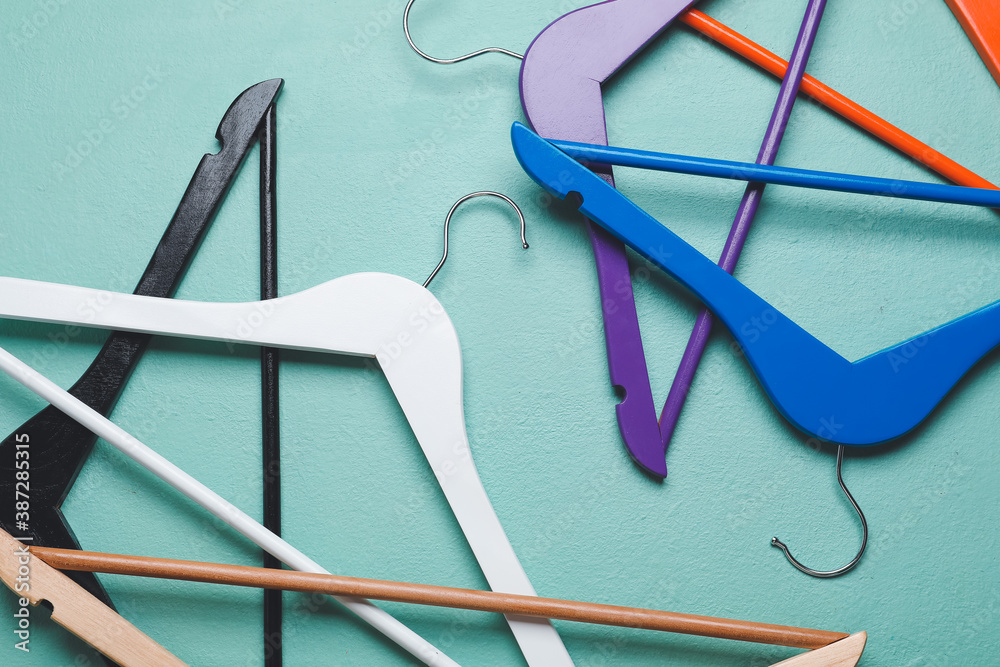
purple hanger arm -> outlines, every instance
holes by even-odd
[[[810,0],[794,46],[792,54],[756,163],[770,165],[774,164],[801,82],[827,0]],[[698,316],[659,419],[664,454],[669,445],[696,371],[704,352],[713,324],[713,316],[709,310],[703,309]],[[747,186],[719,261],[719,266],[729,273],[733,273],[755,217],[764,191],[764,184],[751,182]]]
[[[524,57],[520,77],[521,100],[527,120],[538,134],[547,138],[608,145],[601,85],[692,4],[694,0],[611,0],[570,12],[552,23],[531,43]],[[630,455],[642,468],[661,478],[667,475],[663,446],[647,371],[624,244],[588,220],[587,227],[597,268],[611,383],[624,391],[624,399],[615,407],[620,430]],[[611,168],[597,173],[611,185],[615,185]]]

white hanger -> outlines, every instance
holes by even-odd
[[[339,278],[298,293],[266,301],[242,303],[209,303],[139,296],[14,278],[0,278],[0,317],[293,349],[371,357],[377,359],[489,583],[494,591],[536,595],[506,536],[483,487],[471,455],[464,420],[461,352],[456,331],[440,302],[426,288],[399,276],[377,273],[359,273]],[[536,667],[573,664],[560,638],[548,620],[508,617],[508,622],[529,664]],[[235,527],[291,567],[307,571],[320,567],[282,541],[279,546],[272,534],[226,503],[254,526],[251,532]],[[153,472],[212,510],[174,481],[199,484],[150,450],[159,465],[167,464],[180,476],[173,480],[150,467]],[[108,426],[91,417],[86,427]],[[77,418],[46,394],[45,399]],[[119,429],[133,443],[138,442]]]

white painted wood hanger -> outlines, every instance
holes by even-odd
[[[426,288],[399,276],[377,273],[360,273],[339,278],[298,293],[266,301],[242,303],[210,303],[148,297],[13,278],[0,278],[0,317],[348,355],[372,357],[378,361],[493,591],[536,595],[494,511],[474,465],[465,427],[461,352],[456,331],[443,306]],[[533,667],[573,664],[553,626],[546,620],[508,617],[508,622],[527,661]],[[215,510],[174,482],[193,483],[227,505],[252,523],[236,528],[294,569],[322,572],[318,566],[188,476],[149,450],[157,465],[167,464],[178,478],[173,480],[154,468],[149,469],[211,510]],[[108,427],[89,416],[86,426],[108,440],[108,436],[95,429]],[[53,391],[44,398],[66,411]],[[136,441],[118,428],[120,438]],[[427,657],[414,647],[414,654],[426,661]],[[8,364],[13,357],[2,355]]]

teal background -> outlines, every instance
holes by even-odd
[[[1000,636],[997,354],[984,359],[922,427],[893,445],[848,453],[844,477],[871,521],[871,547],[856,571],[836,580],[815,580],[794,571],[767,541],[777,534],[812,568],[835,568],[855,554],[861,529],[835,482],[833,448],[817,452],[775,412],[722,331],[714,335],[668,455],[669,477],[663,485],[642,476],[625,454],[615,422],[590,248],[578,217],[548,203],[517,165],[506,137],[511,123],[522,119],[514,60],[494,55],[450,67],[434,66],[411,53],[400,30],[403,0],[350,1],[178,0],[156,3],[5,0],[0,27],[4,112],[0,117],[0,264],[5,275],[131,292],[202,154],[218,150],[213,132],[231,100],[247,86],[273,76],[287,80],[278,104],[280,289],[283,295],[356,271],[385,271],[422,281],[439,259],[443,216],[456,198],[478,189],[501,190],[524,206],[531,250],[522,251],[505,205],[478,200],[455,217],[452,257],[432,286],[457,326],[465,354],[467,424],[477,466],[506,531],[539,594],[870,634],[864,666],[995,665]],[[771,187],[736,275],[849,359],[858,358],[998,298],[1000,234],[992,211]],[[342,574],[471,587],[487,585],[384,379],[353,360],[287,352],[281,365],[285,538],[329,569]],[[1000,179],[1000,91],[942,0],[830,0],[808,71],[987,178]],[[255,517],[260,514],[258,357],[254,348],[157,338],[112,414],[114,421]],[[673,27],[605,88],[611,143],[741,160],[755,158],[779,82],[683,28]],[[259,562],[256,548],[101,441],[64,507],[84,547],[96,550],[247,564]],[[191,665],[261,665],[260,592],[162,581],[102,578],[124,615]],[[521,51],[548,22],[584,1],[423,0],[413,9],[413,37],[429,52],[446,57],[494,44]],[[257,153],[254,149],[178,293],[189,300],[252,300],[258,293]],[[557,622],[576,664],[764,666],[797,653],[792,649]],[[743,188],[739,183],[621,170],[620,189],[714,259],[720,251]],[[935,176],[801,97],[778,159],[784,165],[926,180]],[[403,665],[411,659],[330,601],[286,594],[286,665]],[[662,405],[698,306],[685,292],[635,259],[635,287],[654,393]],[[524,664],[502,617],[480,613],[387,604],[386,608],[464,665]],[[68,340],[62,327],[2,322],[0,344],[67,388],[86,368],[106,334],[86,330]],[[805,0],[715,0],[699,7],[781,55],[791,52]],[[95,665],[94,653],[36,611],[29,656],[13,649],[14,635],[0,631],[0,664]],[[39,399],[0,377],[0,431],[7,434],[42,407]],[[55,167],[83,140],[95,144],[78,167]],[[0,615],[9,619],[17,599],[0,594]],[[143,84],[142,100],[124,108],[120,98]]]

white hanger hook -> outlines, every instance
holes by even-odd
[[[511,206],[515,211],[519,219],[520,225],[520,237],[523,249],[528,249],[529,245],[526,240],[525,231],[525,219],[521,210],[513,200],[506,196],[500,193],[488,191],[479,191],[465,196],[458,200],[452,207],[446,217],[444,228],[444,250],[441,260],[423,285],[426,289],[441,269],[448,257],[449,247],[449,227],[451,219],[458,208],[465,202],[471,199],[479,197],[488,196],[500,198]]]
[[[409,0],[404,10],[403,21],[404,34],[409,45],[417,54],[429,61],[440,64],[453,64],[479,56],[490,52],[500,53],[520,60],[523,59],[523,55],[498,47],[488,47],[465,55],[450,59],[442,59],[433,57],[420,50],[415,44],[411,37],[409,29],[409,14],[412,6],[415,0]]]

